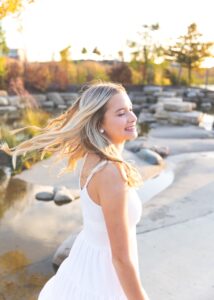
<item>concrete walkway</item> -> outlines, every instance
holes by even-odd
[[[177,155],[168,157],[167,162],[173,168],[174,174],[174,180],[172,184],[149,201],[144,203],[143,207],[144,209],[141,221],[138,225],[138,239],[140,268],[142,283],[151,300],[214,300],[214,294],[214,196],[214,152],[202,152]],[[143,196],[139,190],[140,195]]]

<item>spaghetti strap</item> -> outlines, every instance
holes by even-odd
[[[85,184],[82,189],[86,187],[87,187],[88,184],[93,175],[104,165],[109,161],[106,160],[104,160],[100,162],[94,167],[89,175],[86,180]]]
[[[82,191],[85,187],[87,187],[88,184],[90,180],[94,174],[94,173],[98,171],[100,167],[104,165],[104,164],[108,162],[107,160],[104,160],[96,164],[94,168],[91,171],[88,177],[87,178],[85,183],[83,187],[81,187],[81,185],[80,181],[83,169],[86,159],[88,153],[86,153],[83,159],[83,160],[79,176],[79,187]]]
[[[88,153],[87,151],[83,157],[82,162],[80,169],[79,176],[79,187],[81,190],[81,186],[80,179],[82,174],[84,163],[85,165],[86,158],[88,154]]]

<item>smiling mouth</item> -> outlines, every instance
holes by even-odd
[[[128,127],[124,130],[128,131],[132,131],[136,130],[136,126],[131,126],[129,127]]]

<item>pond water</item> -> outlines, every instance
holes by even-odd
[[[78,200],[62,206],[58,206],[52,201],[46,202],[42,202],[35,199],[35,194],[43,189],[44,187],[27,183],[22,180],[13,178],[8,181],[7,187],[0,190],[0,300],[37,300],[38,294],[41,288],[50,276],[54,274],[54,270],[51,263],[52,257],[58,246],[75,230],[81,225],[82,219]]]

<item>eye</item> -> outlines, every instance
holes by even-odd
[[[126,114],[125,113],[122,113],[118,114],[118,116],[122,116]]]

